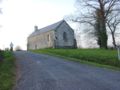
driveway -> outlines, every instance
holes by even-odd
[[[36,54],[31,52],[23,51],[16,51],[18,52],[14,52],[16,58],[16,62],[18,69],[17,81],[16,83],[15,90],[120,90],[120,72],[101,68],[83,64],[78,63],[64,60],[60,58],[42,54]]]

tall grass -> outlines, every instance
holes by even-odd
[[[120,62],[117,57],[117,51],[115,50],[111,50],[97,49],[39,49],[41,50],[36,50],[33,52],[42,53],[47,53],[52,54],[59,55],[67,57],[74,58],[80,60],[93,62],[101,64],[114,66],[116,67],[120,67]]]
[[[4,57],[3,61],[0,63],[0,90],[12,90],[12,88],[14,83],[14,79],[15,73],[14,74],[15,67],[14,62],[14,58],[12,54],[13,53],[6,51],[8,52],[5,51],[3,55]]]

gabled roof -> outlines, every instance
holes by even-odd
[[[41,34],[42,33],[47,32],[52,30],[56,30],[56,28],[60,25],[62,25],[60,24],[64,22],[64,20],[62,20],[53,24],[40,29],[38,29],[38,30],[33,32],[29,37],[30,37]]]

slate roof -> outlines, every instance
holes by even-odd
[[[62,25],[60,24],[64,22],[64,20],[62,20],[60,21],[55,23],[47,26],[43,28],[39,29],[38,30],[33,32],[29,37],[30,37],[41,34],[42,33],[47,32],[52,30],[56,30],[56,28],[60,25]]]

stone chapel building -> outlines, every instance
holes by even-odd
[[[58,22],[53,24],[40,29],[39,30],[37,26],[35,26],[35,29],[33,33],[31,34],[30,35],[27,39],[27,47],[28,51],[30,49],[34,50],[35,49],[50,48],[76,48],[76,40],[75,38],[73,29],[67,24],[65,20],[62,20]]]

